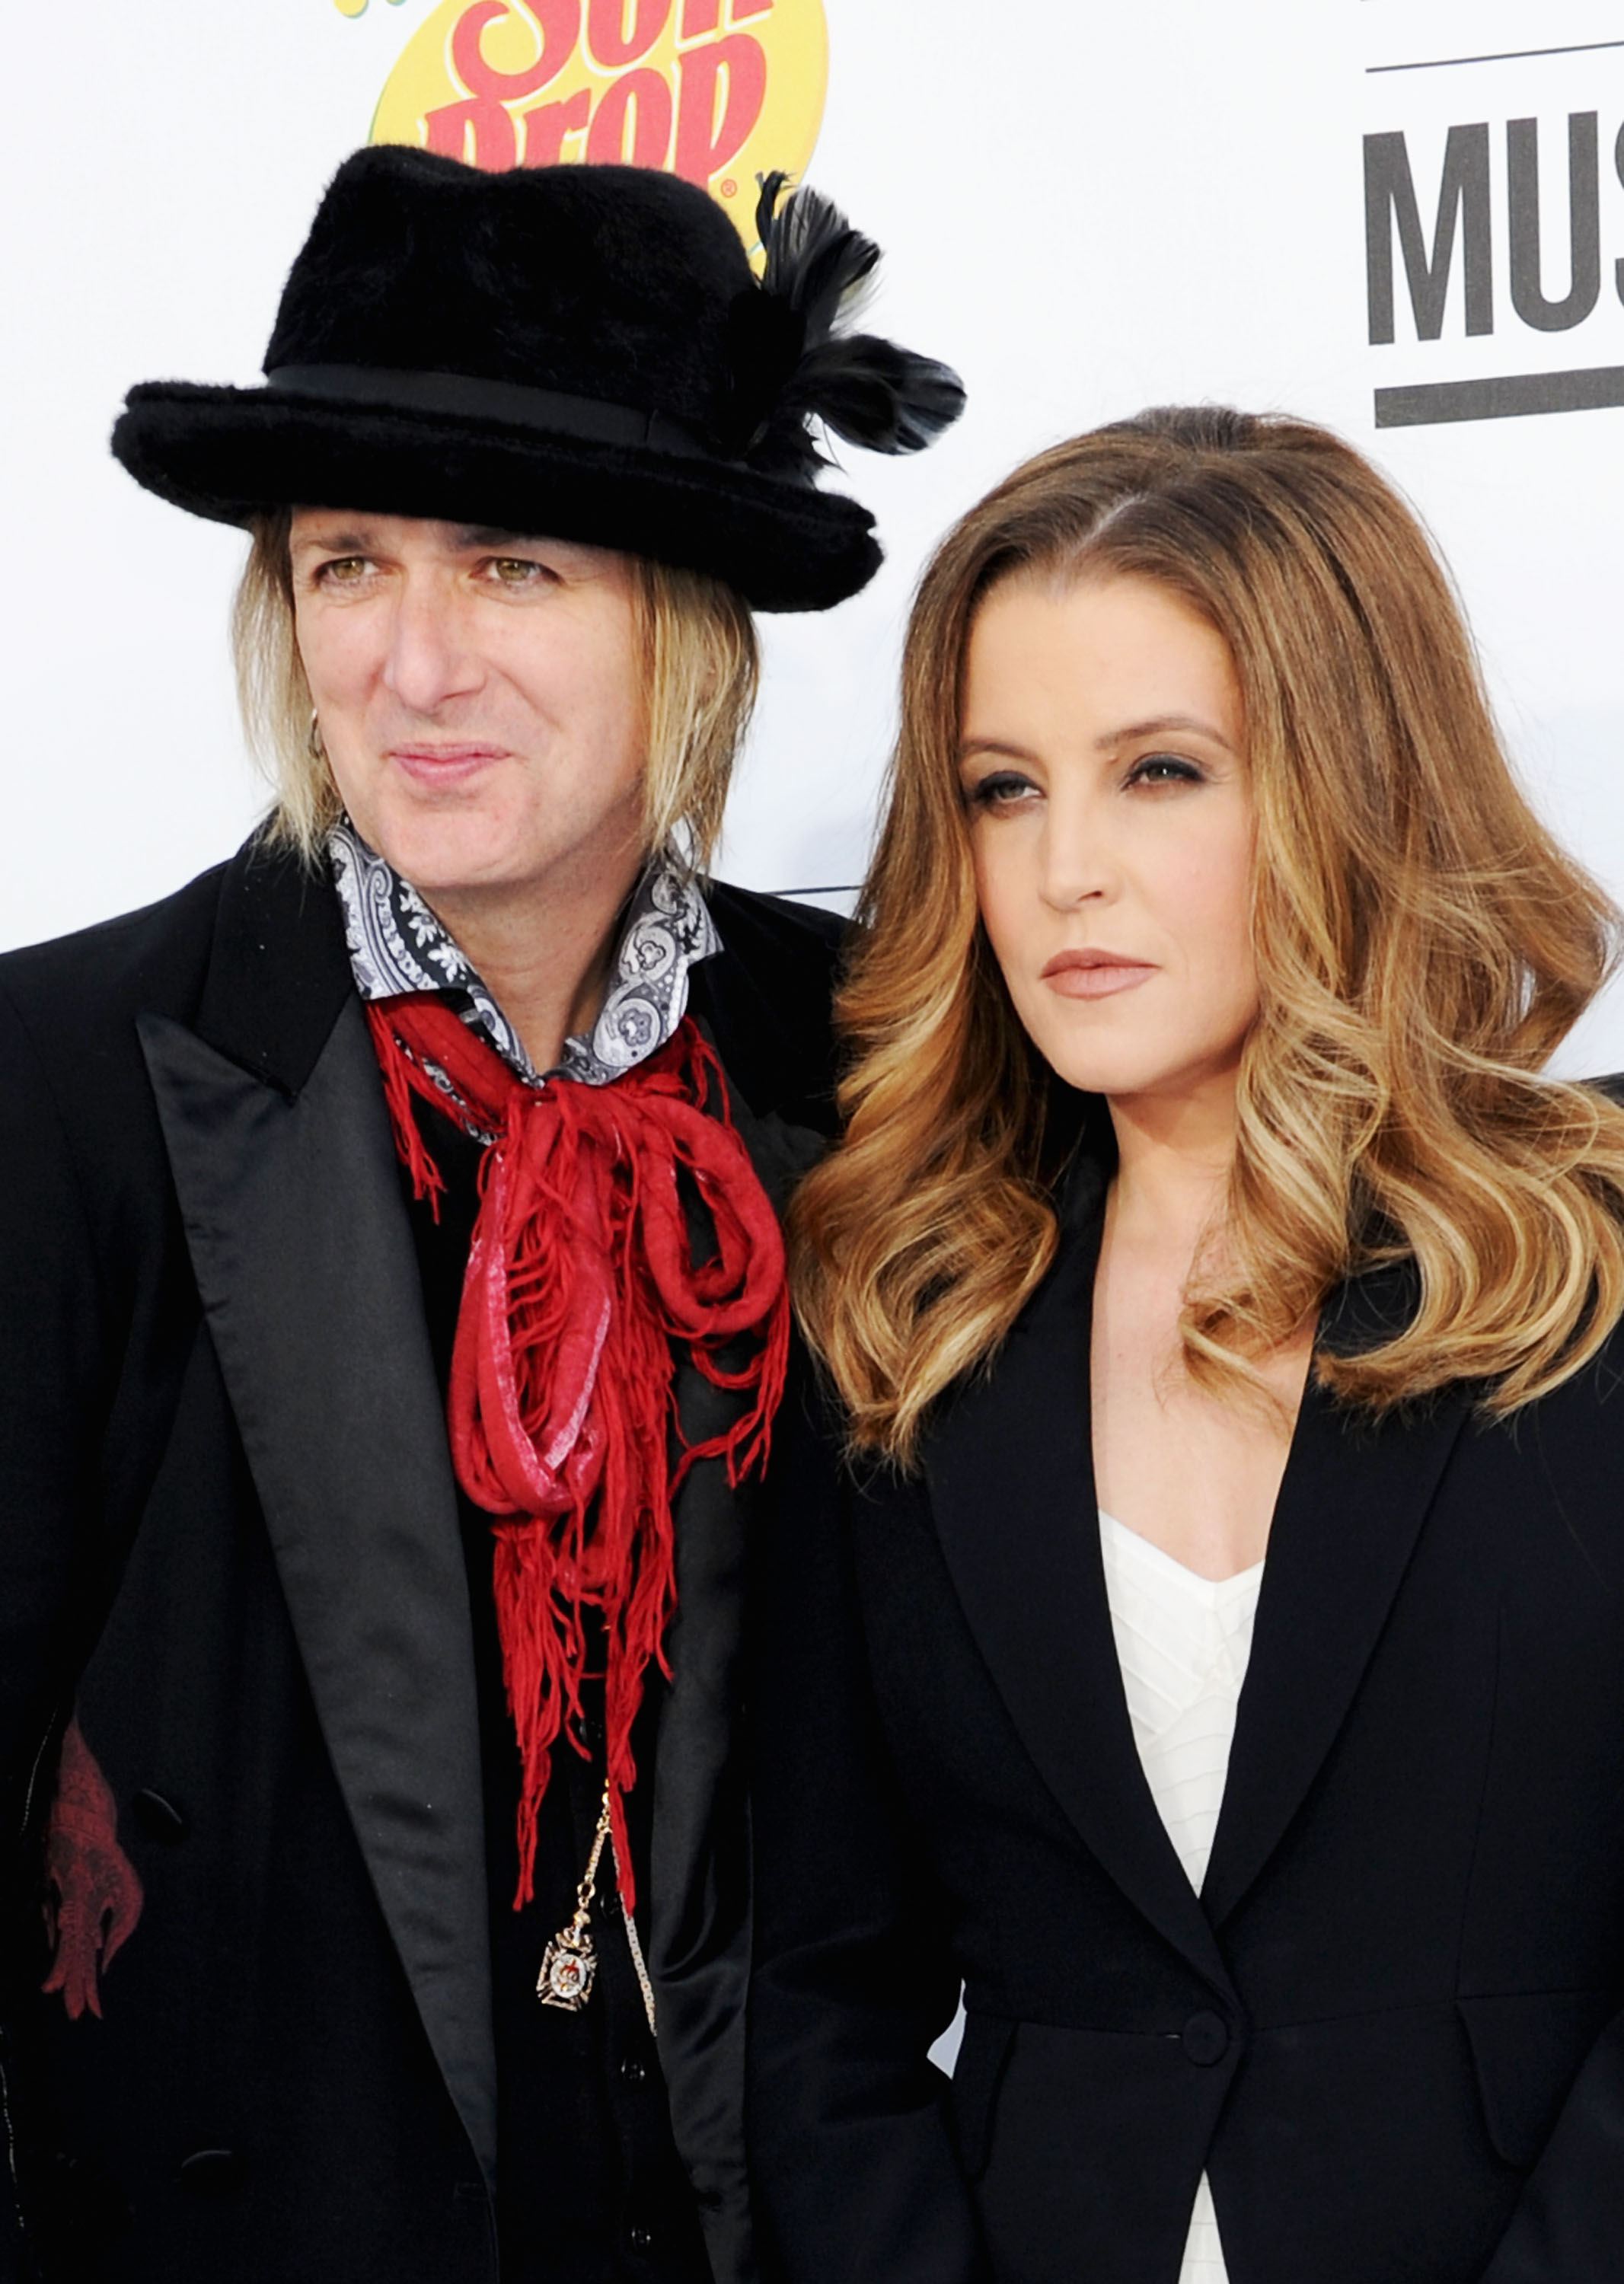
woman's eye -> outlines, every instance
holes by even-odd
[[[1198,764],[1185,757],[1167,754],[1153,754],[1141,757],[1130,770],[1128,780],[1129,784],[1144,783],[1154,785],[1175,783],[1198,783],[1204,781],[1205,774]]]
[[[987,810],[1006,809],[1036,790],[1031,779],[1016,771],[994,771],[968,788],[966,798],[971,807]]]

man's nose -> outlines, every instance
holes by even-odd
[[[385,685],[402,704],[415,714],[433,715],[449,700],[476,689],[483,678],[483,669],[456,600],[436,579],[407,575],[395,601],[384,671]]]

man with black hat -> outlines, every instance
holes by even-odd
[[[808,417],[883,450],[925,444],[962,401],[949,372],[837,323],[877,253],[820,199],[764,186],[761,282],[721,209],[676,178],[620,167],[481,173],[423,153],[377,147],[340,168],[288,282],[259,390],[152,384],[131,393],[113,449],[149,489],[254,534],[236,623],[246,708],[278,783],[271,820],[232,860],[154,908],[0,962],[0,1751],[14,1816],[5,1893],[4,2108],[18,2211],[4,2258],[17,2274],[132,2284],[737,2284],[753,2273],[738,2107],[747,1870],[734,1729],[743,1509],[782,1376],[787,1311],[774,1203],[827,1130],[831,925],[816,913],[711,883],[705,872],[755,674],[749,608],[824,608],[860,588],[879,559],[863,510],[816,489]]]

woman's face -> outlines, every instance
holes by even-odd
[[[291,556],[298,643],[332,775],[349,816],[366,841],[426,895],[508,892],[624,871],[640,854],[644,750],[642,660],[638,655],[631,559],[608,551],[395,516],[301,509],[292,520]]]
[[[1019,1017],[1041,1054],[1070,1085],[1112,1098],[1180,1097],[1231,1083],[1244,1041],[1258,1011],[1258,984],[1249,924],[1254,821],[1240,692],[1228,646],[1214,629],[1173,593],[1148,581],[1120,575],[1062,585],[1019,575],[995,588],[977,614],[968,653],[960,766],[982,920]]]

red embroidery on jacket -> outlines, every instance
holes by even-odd
[[[45,1837],[45,1920],[55,1963],[42,1990],[61,1993],[69,2019],[78,2020],[86,2009],[100,2019],[99,1972],[109,1965],[137,1924],[144,1899],[138,1874],[118,1844],[116,1802],[74,1719],[69,1725],[64,1740],[57,1792]]]

